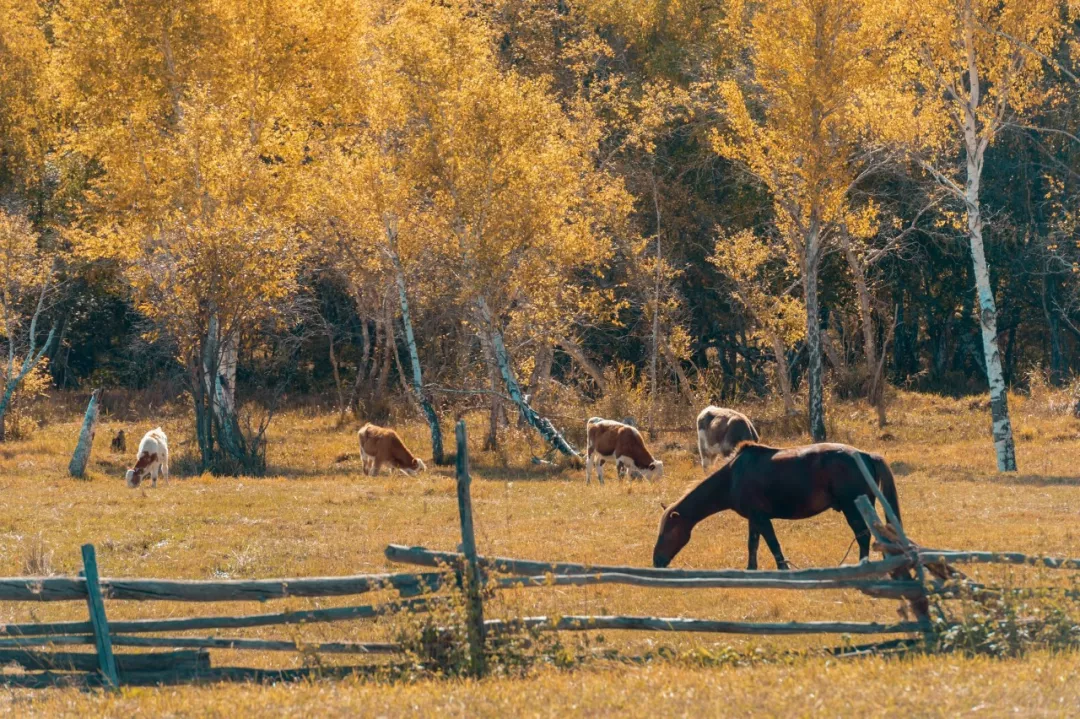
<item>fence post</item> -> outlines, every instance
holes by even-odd
[[[485,672],[484,627],[480,572],[475,539],[470,490],[471,479],[469,468],[466,426],[464,420],[460,420],[456,427],[456,472],[458,504],[462,537],[462,552],[465,558],[464,581],[468,614],[468,637],[472,675],[479,676]]]
[[[69,474],[76,478],[82,478],[90,457],[99,415],[99,401],[101,390],[96,388],[92,393],[85,414],[78,442],[69,465]]]
[[[115,658],[113,653],[111,639],[101,591],[95,549],[92,544],[84,544],[81,549],[84,568],[83,573],[85,579],[87,594],[87,603],[97,651],[100,670],[107,685],[114,689],[119,686],[119,682]]]

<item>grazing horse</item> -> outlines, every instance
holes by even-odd
[[[860,455],[884,496],[899,517],[900,512],[893,475],[881,455],[866,453],[847,445],[824,443],[786,449],[780,449],[745,441],[737,447],[734,456],[718,470],[692,488],[680,500],[663,510],[653,556],[654,567],[665,567],[689,541],[694,525],[712,515],[730,508],[749,521],[748,569],[757,569],[757,553],[760,536],[764,538],[780,570],[789,568],[773,529],[772,519],[805,519],[831,509],[842,512],[858,541],[861,560],[869,557],[870,539],[868,530],[855,505],[856,497],[867,495],[872,503],[874,498],[855,460],[855,455]]]

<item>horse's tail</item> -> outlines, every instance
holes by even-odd
[[[871,460],[878,486],[886,500],[894,511],[898,519],[902,520],[901,512],[895,485],[894,476],[883,458],[871,456]]]

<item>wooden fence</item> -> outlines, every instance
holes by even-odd
[[[457,423],[457,490],[462,539],[461,552],[447,552],[390,544],[384,552],[389,560],[441,571],[289,579],[202,581],[100,577],[94,545],[82,546],[83,570],[78,577],[34,577],[0,578],[0,601],[35,602],[86,601],[89,620],[0,625],[0,664],[19,663],[28,673],[0,675],[0,684],[34,686],[51,684],[68,678],[109,687],[223,679],[293,678],[311,674],[307,668],[275,670],[211,666],[210,649],[298,652],[309,654],[385,655],[404,652],[399,644],[349,641],[306,643],[300,641],[211,636],[144,636],[182,632],[323,623],[370,619],[401,611],[424,612],[446,597],[430,595],[447,586],[462,589],[466,600],[470,669],[477,676],[486,672],[486,637],[522,628],[558,631],[629,630],[767,635],[818,634],[883,635],[928,635],[942,626],[929,621],[929,597],[985,594],[993,597],[1002,590],[974,583],[951,565],[963,563],[998,563],[1080,570],[1080,559],[1033,557],[1025,554],[926,549],[911,541],[862,462],[857,458],[870,489],[884,510],[884,522],[864,496],[856,503],[885,558],[846,566],[789,571],[664,569],[540,561],[479,555],[476,546],[471,499],[467,441],[464,422]],[[573,587],[601,584],[684,589],[725,588],[802,591],[849,589],[874,597],[907,600],[914,611],[915,621],[887,623],[842,621],[738,622],[678,617],[561,615],[493,619],[484,617],[483,591],[515,587]],[[396,590],[399,600],[376,604],[254,614],[115,621],[107,619],[105,601],[227,602],[362,595],[377,590]],[[321,676],[370,671],[375,665],[316,667]],[[168,649],[160,652],[116,652],[117,647]],[[70,651],[76,645],[93,646],[93,651]]]
[[[974,583],[952,565],[964,563],[1014,564],[1080,570],[1080,559],[1036,557],[1020,553],[925,549],[909,539],[899,519],[877,485],[860,456],[854,455],[872,496],[879,502],[886,520],[881,520],[867,496],[857,499],[857,507],[884,558],[846,566],[797,570],[703,570],[669,569],[538,561],[503,557],[487,557],[476,554],[469,484],[464,422],[458,423],[458,487],[464,554],[390,544],[384,554],[391,561],[424,567],[469,567],[467,588],[475,607],[469,612],[476,625],[470,632],[473,656],[482,656],[484,635],[526,627],[557,631],[630,630],[767,635],[820,634],[882,635],[903,634],[927,637],[949,625],[931,622],[929,598],[979,597],[996,596],[1003,590]],[[563,615],[483,620],[482,588],[578,586],[622,584],[644,587],[693,589],[724,588],[803,591],[849,589],[877,598],[903,599],[909,602],[916,620],[893,623],[835,621],[769,622],[736,622],[676,617]],[[898,646],[897,639],[877,646]],[[474,660],[474,669],[484,664]]]

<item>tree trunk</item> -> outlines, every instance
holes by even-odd
[[[973,141],[968,143],[966,195],[965,199],[970,245],[973,263],[984,359],[991,400],[992,432],[999,471],[1017,472],[1014,442],[1008,406],[1007,391],[1002,369],[1002,360],[997,338],[996,305],[992,291],[984,249],[979,191],[982,162],[981,152],[977,151],[978,141],[972,136]]]
[[[328,340],[328,353],[334,379],[339,411],[337,426],[340,427],[344,425],[346,414],[348,410],[345,397],[343,384],[340,373],[340,368],[334,345],[334,332],[332,328],[328,328],[327,332]]]
[[[413,330],[403,270],[397,253],[392,251],[391,256],[394,265],[406,343],[411,363],[413,391],[429,425],[431,436],[433,462],[437,465],[444,465],[443,448],[441,430],[438,417],[432,404],[423,389],[422,373],[417,346]]]
[[[819,229],[814,225],[808,234],[804,262],[803,278],[807,318],[808,381],[808,410],[811,436],[815,442],[824,442],[826,438],[826,430],[823,394],[822,359],[822,347],[818,283]]]
[[[884,388],[880,386],[884,381],[883,364],[879,370],[875,331],[872,314],[872,302],[864,267],[851,244],[850,238],[846,230],[841,230],[841,238],[846,258],[854,280],[859,304],[859,315],[864,344],[864,353],[867,375],[867,396],[870,403],[877,411],[879,427],[884,427],[887,423],[884,401]]]
[[[605,394],[607,390],[607,384],[602,370],[587,357],[581,347],[576,342],[565,337],[560,337],[558,343],[562,350],[574,360],[594,381],[601,394]]]
[[[240,426],[235,399],[235,383],[238,349],[238,340],[235,332],[223,330],[216,314],[212,314],[209,321],[206,342],[201,360],[201,381],[205,392],[202,396],[202,402],[196,401],[196,420],[200,432],[205,432],[205,450],[210,456],[210,465],[202,467],[215,473],[233,475],[244,474],[259,476],[265,472],[265,440],[260,438],[250,441],[244,434]]]
[[[362,348],[362,354],[357,366],[356,376],[354,380],[354,384],[349,403],[356,420],[360,421],[360,397],[361,391],[368,374],[368,360],[371,348],[371,341],[367,318],[361,318]]]
[[[786,352],[779,334],[766,330],[767,335],[772,346],[775,357],[777,382],[781,393],[784,404],[785,413],[789,415],[797,414],[792,391],[789,367],[787,360]]]
[[[541,397],[547,391],[550,380],[554,352],[552,345],[549,341],[541,341],[534,356],[534,366],[529,381],[529,391],[531,395],[531,403],[535,406],[539,405]]]
[[[375,403],[380,403],[385,396],[389,376],[391,369],[393,345],[394,344],[392,322],[388,312],[385,308],[381,319],[383,359],[376,382],[374,397]],[[377,340],[379,332],[377,326]]]
[[[509,396],[527,423],[536,429],[551,446],[568,456],[580,459],[580,455],[546,418],[540,416],[523,397],[513,371],[509,356],[504,344],[501,333],[495,325],[489,307],[482,297],[478,303],[483,325],[488,333],[492,351]]]
[[[0,442],[6,441],[6,416],[11,403],[11,399],[14,392],[14,386],[12,382],[5,390],[2,396],[0,396]]]
[[[77,479],[84,476],[86,467],[90,458],[99,415],[99,405],[100,389],[95,389],[92,393],[86,410],[77,445],[69,465],[69,474]]]
[[[1062,348],[1060,323],[1057,314],[1054,310],[1053,279],[1047,272],[1043,279],[1042,305],[1047,325],[1049,337],[1050,370],[1049,377],[1050,384],[1055,387],[1060,387],[1064,385],[1066,372],[1064,354]]]
[[[500,388],[500,374],[492,343],[489,335],[482,333],[481,340],[482,348],[487,362],[491,395],[488,432],[483,445],[483,451],[495,451],[498,447],[498,440],[499,418],[501,407],[501,401],[497,393]]]
[[[686,375],[674,354],[670,346],[666,342],[662,344],[662,350],[667,360],[671,365],[675,374],[679,386],[678,389],[691,407],[695,406],[697,401],[691,389],[690,383]]]

